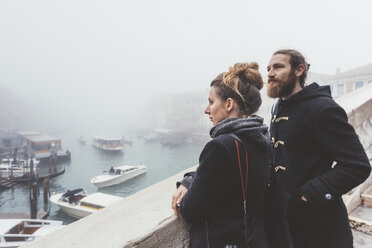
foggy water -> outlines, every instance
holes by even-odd
[[[63,139],[63,147],[71,152],[71,162],[60,164],[61,167],[65,166],[65,174],[51,179],[50,184],[51,192],[64,192],[68,189],[84,188],[88,193],[101,192],[123,197],[130,195],[153,184],[169,177],[181,171],[198,163],[198,157],[204,145],[187,144],[172,148],[163,146],[159,142],[147,143],[144,140],[126,135],[126,139],[133,140],[132,146],[125,144],[123,153],[108,153],[92,147],[90,140],[93,135],[84,137],[87,142],[85,146],[78,143],[78,135],[66,134],[57,136]],[[94,185],[90,183],[90,179],[113,166],[118,166],[124,164],[142,164],[147,166],[147,171],[146,173],[124,183],[98,190]],[[29,189],[28,185],[17,185],[13,188],[0,191],[0,212],[3,213],[29,212]],[[38,201],[38,211],[44,211],[50,209],[50,214],[48,219],[57,220],[63,220],[64,224],[70,223],[77,220],[66,215],[55,205],[50,203],[48,207],[44,206],[43,199],[43,190],[41,185]],[[46,170],[41,166],[41,170]]]

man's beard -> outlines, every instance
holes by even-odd
[[[288,76],[288,79],[285,81],[275,81],[268,84],[267,91],[267,95],[271,98],[285,97],[289,95],[293,90],[296,84],[296,77],[294,72],[292,71],[291,71]]]

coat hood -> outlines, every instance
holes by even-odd
[[[268,128],[263,122],[263,118],[259,116],[253,115],[246,118],[229,118],[222,121],[215,126],[210,130],[210,135],[212,139],[220,135],[229,133],[233,133],[241,137],[246,137],[257,142],[261,144],[266,144],[270,139],[269,135]]]
[[[327,97],[332,98],[331,93],[330,86],[320,86],[316,83],[313,83],[305,87],[300,91],[292,96],[287,100],[284,100],[280,99],[279,101],[280,103],[287,104],[299,102],[310,99],[320,97]]]

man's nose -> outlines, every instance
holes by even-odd
[[[271,69],[269,70],[268,71],[268,77],[273,77],[274,75],[273,70]]]

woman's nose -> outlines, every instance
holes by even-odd
[[[208,105],[204,111],[205,114],[209,114],[210,113]]]

